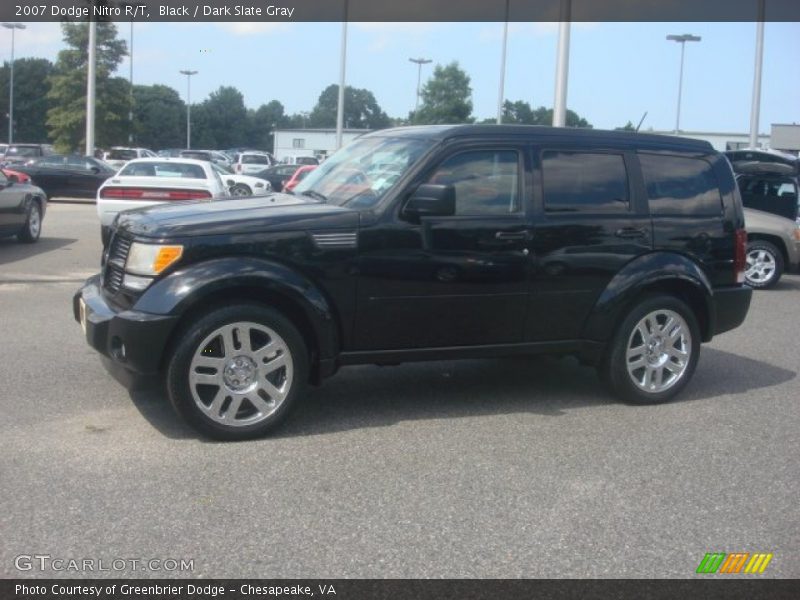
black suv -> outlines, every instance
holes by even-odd
[[[572,354],[598,367],[601,377],[625,400],[640,403],[664,402],[688,384],[697,363],[701,343],[742,323],[753,293],[743,282],[746,237],[741,201],[729,163],[706,142],[625,132],[480,125],[395,128],[365,135],[334,154],[287,195],[156,207],[119,214],[105,254],[103,272],[88,280],[74,298],[74,312],[91,346],[134,372],[164,372],[172,405],[198,430],[215,438],[238,439],[260,435],[282,421],[308,382],[318,383],[344,365],[549,353]]]

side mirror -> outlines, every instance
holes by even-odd
[[[96,166],[92,166],[90,169],[91,172],[95,174],[99,174],[100,172],[100,168]]]
[[[451,216],[455,214],[455,189],[452,185],[430,184],[421,184],[407,201],[402,211],[404,216],[417,222],[421,217],[438,216]]]

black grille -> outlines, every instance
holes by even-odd
[[[120,237],[119,235],[114,235],[111,242],[107,260],[106,261],[104,279],[104,286],[110,292],[115,293],[120,289],[123,280],[125,263],[131,246],[131,241]]]

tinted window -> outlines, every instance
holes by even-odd
[[[545,210],[549,212],[616,212],[627,211],[629,206],[628,181],[623,155],[617,154],[590,153],[558,151],[544,151],[542,163]]]
[[[454,186],[456,197],[456,215],[466,215],[509,214],[519,210],[518,155],[516,151],[476,151],[461,153],[446,159],[429,178],[428,183],[450,185]]]
[[[640,159],[646,186],[651,214],[696,215],[719,215],[722,210],[722,202],[717,180],[709,163],[701,159],[675,156],[640,154]]]

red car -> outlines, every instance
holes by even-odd
[[[31,178],[28,174],[7,168],[3,168],[2,171],[9,180],[14,180],[11,178],[16,178],[16,181],[23,183],[29,183]]]
[[[317,165],[303,165],[298,168],[290,178],[283,185],[283,192],[292,191],[308,174],[310,172],[317,168]]]

